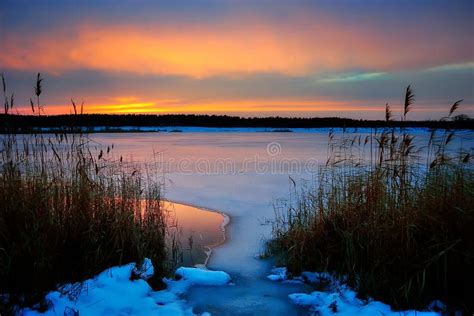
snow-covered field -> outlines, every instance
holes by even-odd
[[[215,315],[307,315],[309,310],[331,306],[333,301],[337,301],[337,312],[355,313],[390,312],[389,306],[378,302],[363,302],[356,299],[352,290],[342,287],[324,292],[314,292],[314,287],[302,282],[275,282],[266,278],[275,264],[272,260],[257,259],[271,233],[271,221],[274,217],[274,201],[281,198],[291,198],[295,181],[297,188],[311,181],[316,167],[326,162],[327,150],[327,130],[309,133],[248,133],[244,132],[226,133],[138,133],[93,134],[92,139],[100,145],[114,145],[116,154],[139,161],[152,162],[161,166],[165,182],[165,198],[221,211],[230,216],[230,223],[227,227],[227,242],[214,250],[208,264],[209,269],[225,271],[232,277],[233,286],[209,287],[197,282],[185,292],[186,304],[181,301],[171,306],[192,307],[195,313],[208,312]],[[149,301],[153,301],[156,294],[151,295],[150,289],[143,285],[139,285],[143,297],[150,297]],[[419,141],[427,140],[428,133],[422,129],[415,132]],[[168,298],[177,298],[173,283],[169,283]],[[463,145],[473,147],[474,138],[471,133]]]

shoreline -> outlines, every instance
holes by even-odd
[[[197,264],[193,266],[198,267],[204,266],[207,270],[207,265],[212,254],[214,248],[216,248],[224,244],[228,239],[226,227],[231,224],[231,219],[229,215],[221,211],[201,206],[191,203],[183,202],[175,200],[165,199],[161,200],[171,203],[183,205],[192,207],[198,209],[202,211],[206,211],[219,214],[224,218],[220,226],[222,233],[222,241],[209,245],[203,247],[207,249],[206,254],[206,258],[203,264]]]
[[[399,126],[381,126],[377,125],[369,126],[349,126],[345,127],[337,125],[331,126],[307,127],[302,126],[298,127],[238,127],[231,126],[227,127],[199,126],[128,126],[114,127],[96,126],[88,128],[80,127],[74,130],[62,128],[20,129],[13,132],[18,135],[49,134],[61,133],[68,134],[148,134],[146,133],[161,134],[205,133],[291,133],[316,133],[334,131],[361,132],[369,132],[374,129],[395,128],[399,128]],[[474,129],[469,126],[438,126],[432,127],[431,126],[407,126],[406,129],[412,131],[424,131],[428,132],[433,128],[440,130],[454,130],[458,132],[472,132]],[[12,131],[7,131],[0,129],[0,135],[6,135]]]

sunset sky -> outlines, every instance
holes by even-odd
[[[44,78],[44,102],[47,114],[67,113],[71,112],[70,99],[85,103],[86,113],[188,113],[254,116],[335,116],[384,119],[383,109],[387,101],[396,110],[401,104],[405,87],[411,83],[414,87],[417,99],[411,119],[433,119],[442,117],[455,100],[464,99],[460,112],[474,116],[474,1],[445,0],[347,1],[255,1],[233,0],[204,1],[128,1],[0,0],[0,70],[6,76],[8,93],[15,92],[15,99],[22,112],[26,112],[37,72],[41,72]]]

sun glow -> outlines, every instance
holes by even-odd
[[[111,114],[115,113],[148,114],[189,114],[193,113],[206,114],[223,114],[227,113],[237,115],[241,113],[270,115],[274,115],[275,111],[284,113],[300,115],[306,112],[311,112],[358,111],[383,111],[383,107],[378,104],[370,104],[363,101],[349,102],[345,101],[323,100],[286,99],[222,100],[207,100],[195,101],[175,99],[159,99],[155,101],[144,100],[134,97],[118,97],[111,100],[120,100],[124,102],[98,102],[86,103],[84,106],[84,113],[94,113]],[[58,114],[71,112],[71,107],[68,105],[51,105],[46,107],[46,114]],[[134,102],[125,102],[129,100]]]

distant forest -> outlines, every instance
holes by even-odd
[[[288,128],[320,128],[337,127],[341,128],[388,127],[397,127],[401,126],[410,127],[457,129],[474,129],[474,120],[464,115],[460,115],[449,120],[431,121],[404,121],[362,120],[332,117],[324,118],[317,118],[255,117],[247,118],[223,115],[160,115],[138,114],[98,114],[64,115],[43,116],[0,114],[0,131],[13,130],[20,132],[32,132],[41,129],[67,129],[73,127],[95,127],[100,126],[117,128],[124,127],[162,127],[179,126],[202,127],[259,127],[283,129]]]

